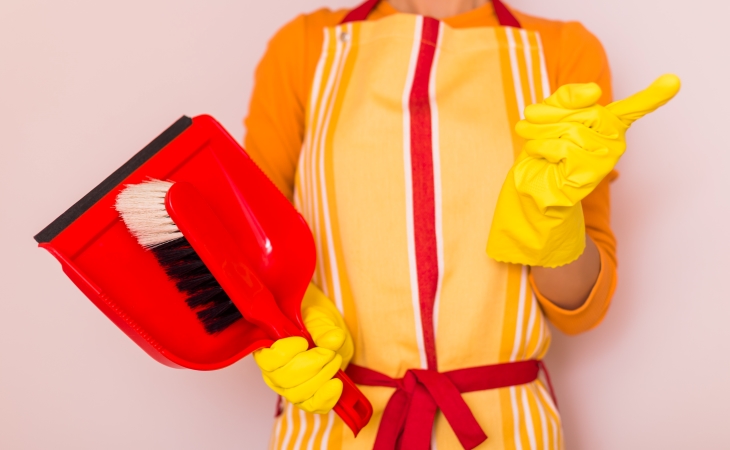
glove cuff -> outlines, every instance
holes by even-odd
[[[581,202],[572,206],[552,208],[544,214],[539,209],[536,203],[529,197],[520,195],[516,189],[512,172],[510,171],[500,193],[489,234],[487,245],[487,255],[500,262],[545,267],[558,267],[574,261],[582,254],[585,248],[585,226]]]

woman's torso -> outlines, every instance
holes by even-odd
[[[290,169],[272,170],[265,157],[252,155],[283,189],[296,174],[294,201],[312,228],[318,245],[318,268],[314,279],[342,310],[357,344],[354,363],[400,378],[407,369],[433,367],[440,371],[542,357],[550,343],[546,322],[527,281],[526,268],[489,261],[484,250],[496,195],[521,143],[511,131],[523,106],[543,98],[556,78],[555,57],[558,35],[553,22],[537,21],[540,33],[484,26],[497,24],[492,10],[486,7],[447,22],[469,30],[440,27],[440,45],[432,55],[433,86],[427,86],[425,105],[410,105],[417,62],[416,17],[403,15],[390,17],[393,11],[376,9],[366,27],[354,24],[307,34],[306,51],[304,61],[284,61],[305,73],[303,84],[309,84],[301,132],[303,144]],[[560,448],[560,420],[540,381],[528,385],[463,394],[489,438],[484,448]],[[380,414],[393,389],[362,387],[376,408],[373,422],[356,441],[333,413],[319,418],[287,405],[275,428],[271,444],[277,448],[371,448]],[[448,424],[439,416],[434,430],[438,448],[460,448]],[[412,131],[421,107],[428,106],[431,135]],[[426,152],[406,151],[406,139],[431,140]],[[413,198],[424,178],[433,180],[425,190],[433,202]],[[315,59],[309,40],[324,44]],[[424,226],[417,216],[425,211],[434,218]],[[339,21],[344,13],[331,13],[331,22]],[[423,296],[430,307],[423,310]],[[519,16],[524,23],[534,20]]]

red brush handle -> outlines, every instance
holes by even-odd
[[[302,330],[283,314],[270,291],[249,267],[235,240],[210,207],[203,196],[189,183],[179,182],[172,185],[166,196],[166,208],[172,219],[218,282],[239,310],[245,319],[263,329],[271,339],[299,336],[307,338],[311,347],[315,345],[306,330]],[[341,369],[335,376],[343,382],[343,392],[334,410],[351,429],[356,436],[369,421],[372,414],[372,406],[368,400]]]

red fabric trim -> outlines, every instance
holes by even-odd
[[[544,367],[541,361],[531,360],[470,368],[441,373],[431,370],[414,369],[407,371],[402,379],[394,379],[370,369],[350,364],[346,372],[355,383],[368,386],[382,386],[396,388],[385,408],[374,446],[374,450],[390,450],[394,449],[425,450],[430,448],[433,423],[436,413],[440,409],[464,448],[471,449],[485,441],[487,437],[461,396],[461,393],[505,387],[529,383],[537,378],[539,370]]]
[[[368,0],[363,3],[357,7],[353,9],[345,16],[341,22],[342,25],[349,22],[358,21],[362,21],[366,20],[368,16],[375,8],[378,4],[380,0]]]
[[[498,20],[501,26],[507,27],[522,28],[519,22],[516,18],[506,7],[500,0],[492,0],[493,7]]]
[[[277,396],[276,406],[275,413],[274,417],[277,418],[283,413],[283,400],[281,396],[279,396],[281,395]]]
[[[557,409],[559,409],[558,406],[557,398],[551,382],[550,376],[548,371],[547,368],[542,360],[539,361],[539,364],[540,368],[543,372],[548,386],[551,397],[556,408]]]
[[[356,21],[362,21],[366,20],[368,16],[375,8],[378,4],[380,0],[368,0],[363,3],[349,12],[341,22],[341,24]],[[505,6],[500,0],[491,0],[498,20],[501,26],[506,26],[518,28],[521,28],[521,26],[516,18]]]
[[[440,26],[439,20],[426,17],[423,21],[421,41],[409,102],[411,149],[411,165],[413,204],[413,215],[415,250],[418,290],[424,344],[428,369],[437,370],[433,310],[439,277],[435,217],[435,198],[431,114],[429,94],[429,83]]]

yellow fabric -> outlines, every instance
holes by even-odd
[[[486,253],[497,261],[535,266],[557,267],[574,261],[582,254],[585,247],[585,226],[581,202],[613,169],[626,148],[625,133],[633,122],[668,102],[678,91],[680,83],[676,76],[666,75],[656,80],[650,87],[628,98],[603,107],[596,103],[602,95],[600,87],[594,83],[564,85],[542,103],[528,106],[525,111],[525,118],[516,125],[516,133],[527,140],[519,157],[509,173],[501,190],[490,232]]]
[[[279,31],[271,40],[267,50],[256,71],[256,80],[245,125],[247,130],[244,145],[249,154],[286,196],[293,197],[295,171],[300,157],[305,131],[305,110],[323,43],[323,28],[337,25],[348,11],[344,9],[335,11],[321,9],[314,12],[298,16]],[[598,103],[604,105],[611,101],[610,71],[603,48],[598,40],[579,23],[554,21],[533,17],[510,8],[525,29],[538,32],[541,39],[549,85],[556,86],[572,83],[596,82],[604,93]],[[603,316],[602,312],[608,308],[616,282],[616,243],[610,224],[610,202],[609,183],[618,176],[613,171],[582,203],[587,233],[601,251],[601,273],[591,295],[583,306],[592,314],[577,316],[559,308],[537,292],[539,301],[556,327],[564,332],[577,333],[593,328],[598,322],[584,320]],[[451,26],[460,29],[481,26],[496,26],[498,23],[491,4],[487,3],[483,7],[443,20]],[[398,12],[386,1],[381,1],[367,20],[374,21],[393,15]],[[509,112],[511,123],[520,119],[517,109]],[[519,153],[522,144],[516,143],[515,152]],[[352,332],[356,334],[352,321],[349,325]],[[514,140],[519,143],[520,138],[515,133]]]
[[[247,126],[246,149],[304,215],[315,236],[319,260],[314,280],[342,313],[355,341],[354,362],[395,377],[423,364],[410,279],[403,152],[403,98],[414,39],[414,16],[398,15],[383,1],[367,22],[333,28],[346,13],[323,10],[296,18],[275,36],[258,70]],[[595,288],[579,314],[558,308],[532,289],[528,267],[495,262],[483,253],[500,187],[525,141],[513,131],[525,106],[542,100],[556,86],[573,82],[596,82],[602,89],[601,105],[610,102],[610,75],[600,43],[579,24],[554,22],[515,13],[525,31],[485,27],[497,25],[490,4],[446,21],[434,69],[440,151],[442,276],[436,319],[436,349],[439,371],[544,356],[551,340],[546,317],[566,332],[577,333],[596,325],[607,309],[616,278],[615,242],[609,224],[609,176],[582,202],[587,232],[599,247],[602,268]],[[482,449],[563,448],[560,418],[541,382],[463,395],[490,438]],[[393,391],[389,388],[361,387],[376,409],[373,419],[356,440],[333,412],[323,416],[307,414],[287,402],[272,435],[272,448],[371,448],[385,404]],[[434,431],[438,449],[461,448],[449,425],[438,414]]]

